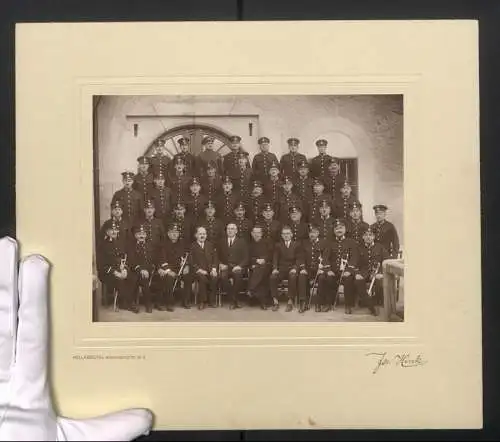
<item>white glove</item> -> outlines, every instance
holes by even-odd
[[[131,440],[148,433],[152,426],[152,413],[145,409],[130,409],[90,419],[76,420],[57,416],[53,409],[50,395],[47,370],[48,328],[48,280],[49,264],[42,256],[34,255],[26,258],[21,262],[18,279],[18,254],[16,241],[10,238],[1,238],[0,243],[0,440],[27,440],[62,441],[83,440],[88,441],[101,440],[110,441]]]

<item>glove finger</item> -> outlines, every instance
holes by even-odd
[[[149,434],[152,426],[152,414],[149,410],[143,409],[129,409],[93,418],[80,420],[70,419],[62,417],[58,418],[58,440],[75,441],[129,441],[135,439],[140,436]]]
[[[17,324],[18,292],[17,282],[18,280],[18,251],[17,242],[13,239],[9,237],[0,239],[0,380],[7,379],[10,375],[10,369],[13,361],[15,349],[15,337]]]
[[[47,359],[48,339],[48,313],[47,309],[48,295],[48,280],[49,264],[42,256],[32,255],[23,260],[20,267],[19,286],[19,311],[15,369],[16,383],[18,390],[15,401],[18,406],[39,407],[48,407]]]

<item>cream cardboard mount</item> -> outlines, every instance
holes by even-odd
[[[478,428],[482,427],[481,321],[477,23],[473,21],[303,22],[68,23],[18,24],[16,30],[17,229],[24,255],[40,252],[51,260],[52,373],[55,399],[61,413],[79,418],[124,407],[143,406],[154,410],[158,429],[444,428]],[[405,323],[256,323],[171,323],[91,323],[93,215],[92,130],[92,96],[98,94],[191,94],[358,94],[397,93],[404,94],[404,139]]]

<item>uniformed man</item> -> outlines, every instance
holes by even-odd
[[[281,183],[279,175],[279,166],[278,162],[274,162],[270,164],[269,172],[269,176],[264,185],[264,194],[267,200],[272,204],[275,211],[278,211],[279,197],[281,190]]]
[[[210,163],[214,165],[218,174],[222,173],[223,167],[223,162],[221,154],[218,152],[214,151],[214,143],[215,139],[211,136],[205,136],[201,142],[203,150],[197,157],[197,168],[199,176],[202,177],[207,169],[207,165]]]
[[[237,227],[237,236],[243,239],[248,242],[249,241],[251,224],[250,220],[245,216],[246,214],[245,204],[241,201],[237,203],[234,209],[234,218],[229,222],[233,222]]]
[[[331,267],[327,274],[334,278],[333,303],[333,309],[336,303],[340,285],[344,286],[345,314],[352,314],[352,308],[354,307],[355,299],[354,277],[359,261],[359,248],[357,243],[352,239],[346,237],[346,228],[345,221],[341,219],[336,219],[334,226],[334,239],[331,245],[331,253],[329,261]]]
[[[104,237],[98,244],[96,256],[96,260],[98,275],[106,290],[112,293],[116,290],[118,298],[118,305],[133,312],[137,313],[137,306],[133,305],[130,295],[130,281],[129,276],[130,268],[127,257],[126,243],[118,240],[118,234],[119,228],[116,222],[112,221],[105,224]]]
[[[151,200],[153,201],[155,208],[155,216],[162,221],[165,225],[166,219],[169,215],[171,211],[171,203],[172,197],[170,188],[166,187],[166,178],[161,168],[159,166],[158,171],[154,176],[154,187],[151,192]]]
[[[138,173],[134,177],[134,181],[133,188],[137,191],[142,195],[144,200],[150,198],[150,193],[153,187],[153,174],[149,170],[149,160],[146,156],[141,156],[137,158],[138,166]]]
[[[164,139],[158,139],[155,144],[153,150],[151,157],[149,158],[150,166],[150,171],[155,175],[162,174],[166,177],[168,174],[171,161],[166,151]]]
[[[179,203],[173,207],[173,212],[171,216],[167,219],[167,225],[176,224],[178,227],[180,240],[186,247],[190,247],[193,237],[193,223],[191,219],[186,215],[186,208],[184,203]]]
[[[224,225],[222,221],[216,217],[216,206],[209,200],[205,205],[205,217],[199,220],[198,224],[206,229],[207,235],[207,240],[214,244],[218,244],[220,240],[224,234]]]
[[[265,137],[260,137],[258,141],[260,152],[255,155],[253,159],[252,164],[253,175],[255,179],[263,181],[267,180],[269,173],[270,166],[274,163],[278,163],[278,160],[275,154],[270,152],[270,142],[269,138]]]
[[[279,219],[282,224],[286,224],[290,222],[289,214],[292,207],[297,207],[302,209],[302,202],[298,196],[293,192],[293,182],[291,177],[285,176],[282,183],[282,190],[280,194],[278,203],[279,207],[278,213],[279,215]]]
[[[272,203],[266,203],[263,208],[262,213],[262,219],[259,224],[262,228],[262,235],[264,240],[269,240],[272,245],[279,240],[280,236],[281,226],[280,222],[274,218],[274,209]]]
[[[196,177],[192,177],[190,185],[190,192],[186,199],[186,204],[187,214],[195,224],[204,214],[204,208],[207,201],[206,197],[201,194],[201,187],[199,179]]]
[[[236,135],[230,137],[230,143],[229,147],[232,151],[223,156],[223,173],[228,176],[233,180],[237,180],[240,174],[239,169],[240,169],[238,161],[241,153],[242,153],[248,157],[248,153],[242,148],[241,143],[241,137]]]
[[[174,157],[174,162],[180,158],[184,162],[185,166],[185,174],[189,176],[196,176],[197,172],[196,168],[197,164],[195,156],[189,151],[190,147],[190,138],[186,137],[187,136],[182,136],[177,142],[180,150]]]
[[[131,224],[126,220],[124,219],[123,214],[122,202],[117,199],[111,207],[111,217],[104,222],[100,230],[98,241],[99,241],[107,236],[106,233],[110,225],[110,224],[114,223],[117,227],[118,230],[117,241],[122,243],[126,245],[130,239],[132,234],[131,228],[132,228]]]
[[[289,149],[289,153],[283,155],[280,161],[281,171],[283,175],[288,176],[294,179],[298,176],[298,165],[302,162],[307,160],[304,154],[298,152],[300,141],[296,138],[289,138],[287,141]]]
[[[328,166],[327,172],[324,177],[325,186],[325,190],[330,196],[333,203],[335,203],[340,197],[340,190],[343,186],[346,180],[345,176],[340,170],[340,166],[339,159],[333,156]]]
[[[249,166],[248,159],[247,155],[244,153],[240,153],[238,159],[238,166],[239,166],[237,179],[233,180],[234,186],[239,198],[246,202],[249,197],[251,189],[252,175],[252,171]]]
[[[139,192],[133,189],[134,177],[134,173],[132,172],[126,171],[122,173],[123,188],[115,192],[112,199],[111,205],[114,206],[116,201],[120,201],[123,212],[123,218],[132,225],[133,225],[142,214],[144,198]]]
[[[180,239],[180,227],[176,224],[170,224],[167,228],[168,235],[161,248],[158,270],[159,283],[161,295],[160,302],[157,309],[161,310],[174,311],[174,284],[177,279],[176,288],[181,288],[182,294],[182,306],[188,310],[190,307],[190,298],[192,282],[191,277],[187,263],[187,255],[186,248]],[[182,280],[183,286],[180,285]]]
[[[171,199],[171,206],[184,202],[189,191],[190,177],[185,173],[186,167],[185,163],[182,158],[178,157],[173,162],[174,172],[170,179]]]
[[[238,198],[236,194],[233,191],[233,184],[229,176],[224,176],[222,184],[222,193],[218,197],[216,201],[216,210],[219,217],[223,222],[225,224],[234,217],[234,210],[236,206]]]
[[[295,179],[294,184],[295,193],[297,194],[302,201],[304,205],[310,201],[312,197],[313,179],[309,175],[309,165],[306,160],[299,163],[298,170],[298,177]]]
[[[134,232],[135,240],[131,245],[128,253],[130,261],[130,275],[132,291],[132,296],[137,299],[139,287],[142,291],[143,300],[147,313],[152,313],[152,308],[151,285],[153,275],[157,264],[159,248],[154,246],[153,241],[147,241],[147,232],[144,225],[140,224],[134,227]]]
[[[318,155],[314,157],[311,161],[311,173],[314,178],[323,178],[328,175],[328,167],[331,161],[332,161],[332,157],[326,153],[328,142],[324,139],[320,139],[315,142],[318,150]]]
[[[266,202],[265,198],[263,194],[263,187],[261,181],[254,181],[252,190],[250,196],[248,200],[246,212],[249,214],[249,218],[253,225],[260,221],[263,207]]]
[[[335,209],[335,216],[344,219],[348,219],[350,216],[350,208],[353,203],[358,200],[352,195],[352,189],[349,183],[346,181],[341,189],[341,193],[340,198],[336,198]]]
[[[144,217],[140,220],[139,224],[143,226],[146,231],[147,237],[147,241],[152,243],[155,248],[159,247],[163,241],[165,237],[164,224],[160,219],[155,217],[155,207],[154,203],[151,199],[147,199],[144,204]]]
[[[355,240],[358,244],[363,245],[363,235],[365,231],[369,228],[369,224],[363,221],[362,212],[362,204],[358,201],[353,201],[350,206],[350,215],[349,219],[347,223],[347,236]]]
[[[379,243],[374,242],[374,233],[370,227],[363,232],[363,244],[360,248],[359,269],[355,277],[357,294],[361,305],[368,308],[373,315],[378,315],[374,306],[383,304],[383,272],[382,265],[383,261],[389,257],[387,252],[383,246]],[[371,285],[371,293],[368,294]]]
[[[248,285],[248,293],[250,297],[255,297],[259,300],[260,308],[267,311],[267,307],[269,292],[269,277],[271,270],[273,251],[273,247],[274,241],[263,238],[263,229],[259,224],[252,227],[251,236],[252,237],[249,248],[249,253],[250,263]]]
[[[208,201],[216,202],[218,198],[218,194],[222,191],[222,181],[219,174],[217,172],[217,165],[213,162],[209,161],[206,165],[206,171],[201,178],[202,193],[206,197]]]
[[[335,219],[331,215],[331,207],[329,201],[323,200],[319,208],[319,217],[315,218],[315,223],[319,230],[319,238],[322,240],[331,241],[334,237],[334,229]]]
[[[237,236],[237,226],[233,223],[228,223],[226,227],[226,233],[219,243],[217,248],[219,267],[219,277],[224,291],[230,296],[231,300],[230,309],[240,308],[238,301],[238,294],[241,292],[243,284],[243,276],[248,266],[249,258],[247,241]],[[232,278],[233,284],[229,283]]]
[[[283,226],[281,232],[281,241],[276,244],[274,248],[272,269],[270,280],[271,293],[273,300],[273,311],[279,310],[278,291],[278,286],[284,279],[288,280],[288,293],[287,291],[288,300],[286,312],[293,311],[294,300],[297,292],[297,284],[298,270],[303,262],[303,257],[301,245],[292,239],[292,232],[289,226]]]
[[[308,236],[308,227],[306,223],[302,221],[302,212],[299,207],[293,206],[290,210],[290,216],[289,214],[290,220],[289,225],[292,231],[292,239],[297,242],[301,244]]]
[[[328,294],[328,286],[332,285],[331,281],[327,281],[327,272],[329,268],[328,258],[329,256],[329,247],[328,242],[319,238],[319,227],[311,223],[309,230],[308,239],[304,240],[302,246],[304,259],[300,269],[298,280],[298,289],[300,304],[299,312],[302,313],[306,310],[306,305],[311,289],[310,283],[315,281],[315,287],[317,287],[317,299],[315,305],[315,311],[320,312],[323,306],[324,311],[329,311]]]
[[[309,201],[307,208],[307,220],[310,222],[316,222],[319,215],[319,209],[323,204],[325,200],[331,208],[332,203],[329,195],[324,192],[324,182],[319,178],[315,178],[313,185],[313,190],[312,197]]]
[[[376,222],[370,226],[375,234],[375,242],[380,243],[388,251],[390,259],[397,259],[398,257],[400,246],[398,233],[394,225],[390,222],[386,220],[386,213],[388,209],[386,205],[382,204],[378,204],[373,207],[376,219]]]

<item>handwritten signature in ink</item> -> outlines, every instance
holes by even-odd
[[[371,357],[375,360],[376,364],[372,371],[373,375],[377,373],[381,367],[392,366],[397,366],[403,368],[408,368],[421,366],[425,365],[428,361],[424,359],[422,355],[420,354],[413,356],[406,352],[394,354],[392,357],[389,357],[387,352],[380,353],[372,352],[365,355]]]

